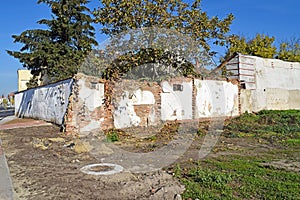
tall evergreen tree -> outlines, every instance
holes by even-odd
[[[77,72],[81,64],[84,60],[86,56],[91,50],[93,45],[97,45],[95,38],[94,27],[90,24],[94,21],[90,15],[90,11],[85,5],[89,2],[86,0],[38,0],[38,4],[43,3],[47,4],[51,8],[52,14],[52,19],[43,19],[37,22],[38,24],[45,25],[49,28],[45,30],[41,29],[27,30],[18,35],[13,35],[14,41],[15,42],[23,43],[25,45],[18,51],[6,51],[12,56],[18,59],[27,69],[31,70],[33,77],[28,86],[37,86],[37,77],[41,76],[42,81],[45,83],[53,82],[71,77]]]

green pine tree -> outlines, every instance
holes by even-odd
[[[37,22],[38,24],[45,25],[49,28],[45,30],[41,29],[27,30],[18,35],[13,35],[14,41],[15,42],[23,43],[25,45],[18,51],[7,51],[9,55],[19,59],[23,66],[30,70],[33,76],[29,86],[37,86],[37,77],[41,76],[42,83],[46,83],[53,82],[71,77],[76,74],[81,64],[84,60],[86,56],[91,50],[93,45],[98,44],[95,40],[94,27],[90,24],[94,21],[90,15],[90,10],[85,5],[89,2],[86,0],[38,0],[38,3],[45,3],[51,8],[52,14],[52,19],[43,19]]]

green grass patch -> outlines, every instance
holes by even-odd
[[[300,195],[299,191],[300,185],[300,172],[284,170],[286,169],[293,170],[297,170],[297,167],[293,169],[286,167],[283,162],[279,167],[272,164],[272,161],[284,160],[295,161],[299,160],[300,138],[300,110],[288,110],[284,111],[262,111],[252,114],[246,113],[236,118],[225,121],[223,136],[230,138],[253,138],[263,141],[265,145],[269,145],[271,150],[267,152],[259,152],[254,156],[248,156],[251,154],[241,155],[229,155],[222,157],[212,158],[187,165],[187,163],[182,163],[182,167],[178,164],[174,169],[174,175],[185,185],[186,189],[183,195],[184,199],[255,199],[295,199],[300,200]],[[199,128],[198,135],[205,133],[205,125],[203,129]],[[248,141],[256,141],[251,139]]]
[[[251,157],[244,158],[235,156],[230,158],[214,159],[207,160],[196,164],[188,169],[184,170],[177,166],[176,169],[177,176],[181,182],[185,185],[186,189],[183,195],[184,199],[192,198],[193,199],[275,199],[300,199],[299,193],[300,183],[300,175],[294,172],[276,169],[268,167],[264,167],[260,164],[266,161]]]
[[[262,138],[267,140],[272,143],[276,142],[284,144],[291,144],[288,142],[291,139],[297,143],[297,141],[300,137],[299,133],[300,131],[300,110],[289,110],[283,111],[266,110],[256,113],[246,113],[234,119],[227,121],[224,128],[224,132],[226,137],[253,137]]]
[[[157,136],[155,135],[151,135],[153,136],[150,136],[146,138],[145,139],[145,140],[150,141],[156,141],[157,140]]]
[[[300,139],[288,139],[284,142],[287,144],[293,146],[300,146]]]
[[[119,135],[119,131],[115,129],[111,129],[109,130],[105,133],[106,135],[106,141],[109,142],[116,142],[120,140]]]

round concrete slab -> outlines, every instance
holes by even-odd
[[[119,165],[110,163],[99,163],[97,164],[93,164],[87,165],[81,168],[81,172],[91,175],[110,175],[118,173],[122,171],[123,171],[123,167]]]

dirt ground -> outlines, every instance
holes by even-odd
[[[103,199],[107,200],[122,199],[164,199],[168,200],[177,199],[181,199],[180,194],[184,191],[184,187],[172,176],[172,173],[167,166],[165,169],[154,172],[140,173],[123,172],[107,176],[98,176],[85,174],[79,170],[84,166],[90,164],[99,163],[99,159],[97,159],[90,153],[88,148],[82,148],[78,139],[63,135],[59,130],[59,127],[52,125],[24,128],[20,128],[0,131],[0,137],[2,141],[2,145],[6,155],[16,194],[21,199],[73,199],[82,199],[86,200],[91,199]],[[217,144],[208,157],[224,156],[230,154],[240,154],[255,155],[261,152],[272,151],[274,147],[267,144],[262,141],[258,141],[254,139],[240,138],[226,138],[221,136]],[[126,149],[135,152],[139,150],[149,152],[153,147],[153,138],[150,134],[145,140],[140,140],[137,148],[136,141],[132,141],[132,137],[127,137],[131,140],[132,147],[126,141]],[[197,158],[199,149],[203,141],[203,137],[198,137],[183,156],[176,161],[179,162],[188,162]],[[292,170],[299,171],[299,162],[288,166]],[[155,138],[157,140],[167,142],[167,138]],[[283,166],[277,163],[268,165],[275,165]],[[164,145],[160,143],[154,147]]]
[[[125,172],[107,176],[98,176],[85,174],[80,171],[80,168],[89,164],[100,163],[91,154],[73,146],[76,141],[74,138],[66,137],[59,132],[59,128],[53,125],[5,130],[0,132],[0,137],[2,141],[2,145],[5,152],[13,182],[14,187],[18,197],[22,200],[37,199],[75,199],[106,199],[177,199],[176,194],[182,193],[184,189],[170,174],[163,171],[136,174]]]

